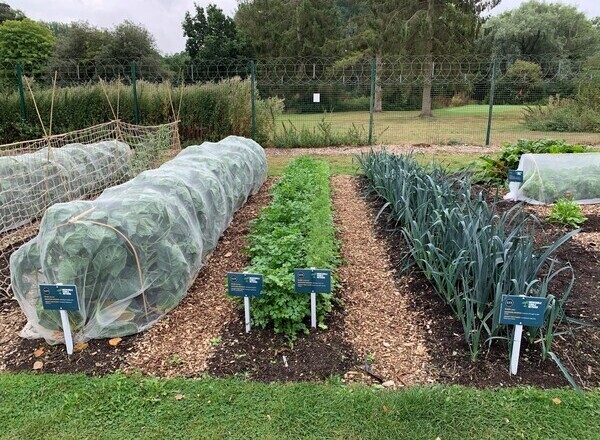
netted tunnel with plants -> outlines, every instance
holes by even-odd
[[[244,205],[249,195],[256,193],[266,180],[267,166],[264,150],[252,140],[231,136],[219,142],[188,147],[174,158],[157,169],[144,172],[126,183],[106,190],[95,201],[79,201],[54,205],[46,213],[41,223],[39,234],[13,254],[10,261],[12,283],[15,295],[28,320],[21,336],[32,338],[42,337],[50,344],[63,341],[59,312],[43,310],[38,284],[51,283],[75,284],[78,289],[80,311],[68,313],[75,341],[129,335],[146,329],[179,304],[211,251],[239,208]]]

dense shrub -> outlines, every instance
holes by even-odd
[[[273,199],[270,205],[263,209],[251,228],[248,250],[251,260],[251,264],[246,271],[264,274],[264,285],[263,296],[253,300],[252,309],[253,322],[258,326],[264,328],[271,323],[277,333],[282,333],[293,339],[298,332],[308,332],[307,322],[310,318],[310,299],[308,295],[294,293],[294,268],[315,267],[325,269],[335,269],[338,263],[338,249],[333,222],[332,207],[330,198],[329,167],[325,162],[307,157],[301,157],[290,164],[286,169],[282,178],[272,190]],[[319,326],[323,327],[326,314],[332,310],[332,295],[319,294],[317,298],[317,312]]]
[[[579,96],[574,99],[561,99],[558,97],[549,97],[547,105],[528,107],[524,110],[524,122],[526,127],[532,130],[537,131],[578,132],[600,132],[600,107],[593,105],[585,105],[583,97]],[[600,88],[598,92],[600,95]]]
[[[517,104],[539,102],[544,96],[544,84],[541,67],[537,64],[532,62],[521,60],[517,60],[508,68],[505,74],[498,80],[495,96],[495,102],[498,104]]]
[[[546,106],[539,106],[526,109],[524,116],[525,125],[532,130],[568,132],[600,132],[600,54],[589,58],[584,65],[576,83],[578,91],[572,99],[561,99],[559,95],[550,97]]]
[[[169,94],[170,90],[175,112],[179,110],[179,101],[181,95],[180,128],[183,139],[217,141],[231,134],[251,137],[250,82],[237,79],[231,79],[216,83],[188,85],[181,90],[165,85],[139,81],[137,87],[141,125],[159,125],[174,119]],[[93,85],[58,88],[55,94],[53,117],[53,133],[68,132],[107,121],[114,118],[100,83]],[[41,137],[43,135],[31,97],[26,94],[27,122],[21,122],[18,93],[0,95],[0,144]],[[276,99],[262,99],[256,94],[256,140],[260,143],[267,143],[273,130],[274,119],[282,110],[281,103]],[[119,118],[127,122],[134,122],[133,99],[131,86],[113,83],[105,87],[114,110],[119,109]],[[52,90],[37,88],[34,92],[36,102],[47,128],[49,124]]]

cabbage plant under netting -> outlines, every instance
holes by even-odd
[[[85,145],[81,144],[70,144],[60,148],[47,147],[32,153],[0,157],[0,232],[11,230],[39,217],[47,207],[53,204],[78,199],[101,191],[107,187],[122,181],[129,171],[129,162],[132,152],[127,144],[114,140]]]
[[[600,153],[583,153],[579,154],[525,154],[521,157],[518,169],[523,171],[523,183],[517,183],[513,182],[509,184],[510,190],[505,199],[519,200],[534,204],[551,204],[560,198],[567,197],[581,204],[593,204],[600,203]]]
[[[63,341],[59,312],[43,310],[38,288],[38,284],[51,283],[75,284],[78,289],[80,312],[68,312],[76,341],[127,335],[145,330],[181,301],[200,269],[206,256],[213,250],[220,236],[230,223],[234,214],[245,202],[248,196],[257,192],[266,179],[267,165],[264,150],[252,140],[231,136],[217,143],[204,143],[200,146],[190,146],[157,169],[144,172],[126,183],[106,190],[94,201],[80,201],[58,204],[48,209],[41,222],[39,234],[12,255],[10,265],[14,293],[29,321],[21,336],[32,338],[43,337],[51,344]]]

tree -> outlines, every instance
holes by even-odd
[[[412,16],[406,21],[407,40],[414,49],[420,50],[423,56],[423,72],[424,82],[423,87],[421,117],[432,117],[432,101],[431,96],[433,68],[433,57],[438,54],[453,53],[463,53],[473,47],[483,22],[482,13],[493,8],[499,4],[500,0],[413,0],[412,5]]]
[[[522,60],[517,60],[508,68],[506,74],[502,77],[498,83],[496,93],[498,104],[507,103],[512,104],[539,101],[542,96],[544,85],[541,66],[533,62]]]
[[[182,25],[186,42],[186,51],[192,59],[235,58],[247,54],[247,45],[243,37],[238,33],[234,20],[224,14],[223,10],[213,4],[209,4],[206,10],[194,3],[195,13],[193,16],[187,11]]]
[[[57,39],[54,54],[55,61],[76,60],[84,62],[93,60],[106,56],[106,48],[110,43],[111,37],[111,33],[105,29],[100,29],[90,25],[86,22],[80,22],[67,24],[59,23],[51,23],[50,27]]]
[[[535,56],[552,54],[561,58],[584,59],[600,49],[600,31],[597,26],[575,7],[558,3],[546,3],[535,0],[530,0],[519,7],[489,19],[484,26],[482,38],[480,42],[482,48],[487,51],[499,55],[522,55]]]
[[[341,24],[339,10],[336,6],[335,0],[240,0],[235,16],[235,21],[240,31],[249,43],[255,56],[262,57],[327,57],[339,53],[343,28]]]
[[[348,0],[343,4],[339,5],[345,9],[345,15],[350,16],[348,32],[346,34],[346,46],[351,50],[344,55],[351,59],[363,58],[366,54],[369,58],[375,58],[376,68],[374,104],[374,111],[379,112],[383,110],[383,89],[381,83],[381,76],[383,69],[383,57],[391,55],[401,55],[404,51],[405,34],[404,27],[409,11],[406,7],[406,2],[402,0]]]
[[[102,51],[100,51],[99,56],[105,59],[115,59],[132,61],[135,60],[143,60],[156,62],[160,62],[160,56],[153,35],[144,27],[127,20],[116,26],[110,34],[107,42]]]
[[[0,3],[0,24],[8,20],[17,20],[19,21],[25,18],[25,16],[22,11],[13,9],[6,3]]]
[[[167,55],[162,58],[162,65],[166,72],[168,72],[169,76],[177,81],[181,79],[181,74],[186,71],[186,67],[190,65],[192,61],[188,53],[184,51],[178,53]]]
[[[384,67],[382,61],[383,56],[408,54],[422,57],[422,74],[424,79],[421,117],[431,117],[431,93],[433,69],[433,59],[435,55],[451,53],[464,53],[473,47],[482,22],[481,13],[496,6],[501,0],[346,0],[357,12],[351,21],[355,30],[350,39],[355,47],[375,58],[376,64],[375,111],[382,111],[382,89],[380,85],[380,75]]]
[[[21,64],[35,73],[45,67],[46,63],[52,52],[55,40],[50,30],[43,24],[25,18],[19,21],[15,20],[8,20],[3,22],[0,26],[0,63]]]

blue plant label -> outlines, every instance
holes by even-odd
[[[313,292],[318,293],[331,293],[331,271],[326,269],[294,269],[295,283],[295,291],[298,293],[305,293],[309,294]]]
[[[263,275],[259,274],[239,273],[227,273],[227,279],[228,293],[230,296],[245,297],[260,297],[263,289]]]
[[[39,288],[44,310],[55,310],[78,311],[79,307],[77,289],[75,285],[51,284],[40,284]]]
[[[548,298],[543,298],[527,296],[503,295],[500,311],[500,323],[510,325],[520,325],[532,327],[543,327],[545,311],[548,303]]]
[[[512,183],[523,183],[524,179],[523,171],[519,170],[509,170],[508,173],[508,181]]]

